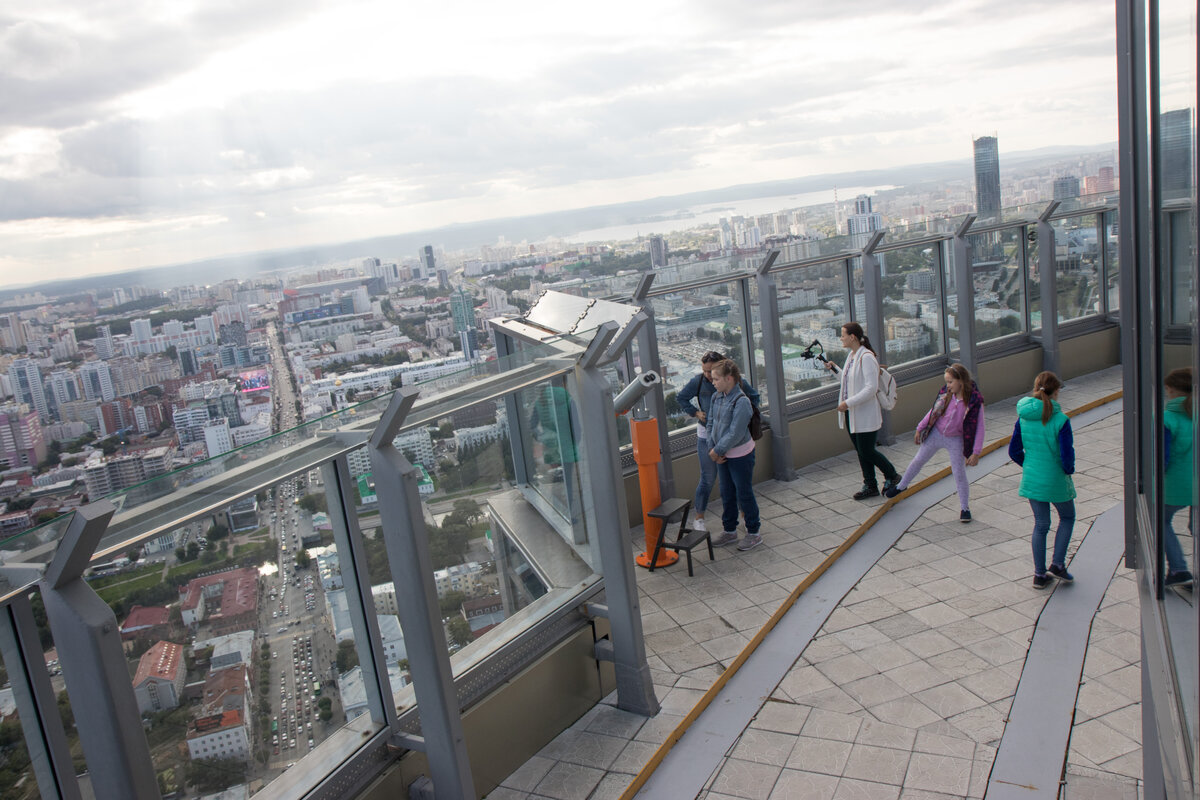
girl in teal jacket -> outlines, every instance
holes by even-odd
[[[1172,370],[1164,379],[1167,401],[1164,411],[1164,461],[1165,465],[1163,489],[1164,517],[1164,545],[1168,570],[1165,581],[1166,586],[1188,586],[1194,581],[1177,535],[1173,529],[1172,520],[1176,513],[1183,509],[1189,509],[1187,515],[1189,532],[1194,532],[1190,508],[1193,504],[1194,481],[1193,458],[1194,430],[1192,411],[1193,377],[1190,367]]]
[[[1075,456],[1070,422],[1059,406],[1057,398],[1062,382],[1053,372],[1044,371],[1036,377],[1032,396],[1021,399],[1017,404],[1018,420],[1015,425],[1009,448],[1010,458],[1023,468],[1019,494],[1029,500],[1035,521],[1032,537],[1034,568],[1033,586],[1037,589],[1045,588],[1052,578],[1070,584],[1074,578],[1065,568],[1066,553],[1076,518],[1074,500],[1076,493],[1071,476],[1075,470]],[[1045,564],[1046,541],[1050,523],[1050,504],[1055,506],[1059,516],[1052,561],[1048,571]]]

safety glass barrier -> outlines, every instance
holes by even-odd
[[[876,255],[879,264],[883,306],[883,335],[878,342],[872,336],[872,342],[881,353],[881,360],[888,365],[896,365],[946,352],[942,334],[938,250],[942,245],[938,241],[910,247],[889,249]]]
[[[842,352],[839,334],[841,325],[847,318],[844,311],[848,292],[846,281],[846,262],[838,260],[784,270],[772,275],[778,286],[780,335],[782,346],[781,359],[789,399],[796,394],[836,383],[838,378],[818,359],[821,354],[835,355]]]
[[[112,608],[119,623],[135,695],[154,766],[164,792],[214,793],[238,786],[270,782],[324,743],[325,752],[342,761],[363,743],[362,731],[380,731],[382,723],[359,718],[367,704],[360,687],[342,678],[359,661],[356,651],[341,646],[347,623],[342,595],[341,553],[334,543],[321,488],[307,472],[134,547],[110,563],[92,565],[90,584]],[[353,722],[355,736],[335,736],[340,729]]]
[[[1055,234],[1055,277],[1057,296],[1057,322],[1062,322],[1102,313],[1101,293],[1104,289],[1100,272],[1102,261],[1101,255],[1103,245],[1094,215],[1089,214],[1051,221]]]
[[[118,510],[97,551],[100,558],[123,549],[131,542],[173,528],[181,520],[215,511],[230,501],[258,491],[289,475],[301,474],[349,449],[372,431],[394,390],[391,377],[374,375],[372,384],[365,382],[355,401],[365,394],[374,395],[293,428],[211,458],[172,470],[178,454],[164,447],[94,461],[99,472],[95,485],[95,498],[108,497]],[[528,346],[506,358],[467,365],[444,374],[433,374],[414,384],[421,390],[420,400],[405,423],[413,428],[488,396],[495,396],[543,376],[564,372],[581,349],[580,341],[572,337],[558,337],[546,343]],[[7,538],[0,546],[10,554],[0,575],[8,582],[10,592],[35,582],[53,554],[69,520],[69,514]],[[113,492],[103,491],[119,481],[157,471],[163,473]]]
[[[31,757],[31,744],[36,747],[51,739],[40,734],[27,735],[27,725],[37,729],[51,720],[39,721],[34,713],[30,720],[23,716],[15,684],[21,680],[22,657],[32,665],[32,670],[44,670],[54,697],[57,716],[66,738],[65,744],[72,774],[86,785],[88,769],[65,680],[53,633],[48,626],[44,603],[40,594],[35,591],[28,596],[36,630],[33,635],[37,650],[18,658],[16,663],[7,663],[4,652],[0,654],[0,696],[5,702],[3,721],[0,725],[0,734],[3,738],[3,767],[0,771],[0,797],[36,800],[41,796]],[[52,796],[55,790],[50,786],[45,796]]]
[[[1105,243],[1107,254],[1107,260],[1105,276],[1105,287],[1107,303],[1107,312],[1112,313],[1120,310],[1120,274],[1121,270],[1119,232],[1119,211],[1106,211],[1104,215]]]
[[[740,281],[727,281],[672,293],[652,295],[648,301],[653,307],[669,431],[695,424],[695,419],[685,412],[679,395],[690,383],[697,393],[703,388],[702,357],[710,353],[732,359],[744,370],[745,333]],[[699,396],[692,400],[693,408],[699,408]]]
[[[975,293],[974,313],[976,343],[981,343],[1024,331],[1025,275],[1021,257],[1025,240],[1025,228],[1009,229],[967,236]]]

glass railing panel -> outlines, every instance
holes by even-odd
[[[307,471],[346,449],[355,435],[360,437],[370,432],[390,400],[393,391],[389,388],[377,396],[213,458],[171,470],[106,495],[118,509],[97,551],[102,557],[143,536],[167,530],[193,514],[207,513],[236,497],[256,492],[287,475]],[[406,428],[420,426],[466,406],[568,369],[575,353],[579,352],[581,340],[575,337],[557,337],[551,343],[527,346],[508,358],[479,364],[417,384],[422,393],[406,421]],[[20,580],[37,581],[38,571],[52,556],[71,516],[67,515],[0,541],[0,548],[20,555],[8,558],[10,568],[0,574],[14,590]],[[171,454],[152,452],[142,456],[123,455],[122,459],[140,458],[140,470],[158,469],[171,464]],[[11,564],[30,563],[30,570],[14,569]]]
[[[1029,310],[1030,326],[1031,333],[1041,330],[1042,322],[1041,288],[1040,273],[1040,252],[1038,244],[1038,227],[1030,224],[1025,230],[1024,244],[1027,262],[1026,293]]]
[[[4,719],[0,726],[0,734],[3,738],[4,767],[0,770],[0,797],[36,800],[41,797],[30,755],[19,709],[16,706],[12,686],[10,667],[0,653],[0,684],[6,691],[7,706]],[[44,609],[39,596],[33,595],[34,618],[37,623],[43,662],[50,676],[51,685],[57,697],[60,716],[64,723],[76,774],[87,771],[77,731],[76,732],[65,685],[51,633],[46,625]],[[14,669],[21,669],[19,665],[11,665]],[[46,796],[54,796],[51,791]]]
[[[847,295],[845,276],[845,262],[838,260],[782,271],[773,275],[778,287],[783,369],[788,388],[788,396],[836,383],[836,375],[825,368],[816,356],[826,352],[841,352],[839,330],[845,319],[845,299]]]
[[[693,420],[682,411],[678,404],[677,394],[700,370],[700,360],[705,353],[713,351],[734,359],[740,365],[745,364],[740,292],[737,281],[728,281],[672,293],[652,296],[648,299],[654,310],[664,394],[667,398],[668,428],[672,430],[693,424]]]
[[[798,262],[807,262],[817,259],[837,260],[845,257],[849,254],[861,251],[863,242],[858,238],[847,235],[828,236],[814,235],[807,238],[794,238],[774,246],[780,250],[780,255],[771,271],[781,271]]]
[[[880,264],[883,307],[884,337],[875,346],[885,348],[882,361],[891,367],[946,351],[942,335],[937,249],[942,245],[938,242],[929,242],[918,246],[890,250],[877,256]]]
[[[1016,228],[968,236],[975,293],[974,307],[976,344],[1022,331],[1024,323],[1025,283],[1020,257],[1025,238],[1023,229]]]
[[[1101,244],[1094,215],[1082,215],[1050,222],[1055,232],[1055,268],[1057,299],[1057,320],[1061,322],[1096,314],[1101,311],[1100,294],[1103,290],[1100,253]]]
[[[567,390],[565,380],[560,378],[518,391],[520,420],[529,486],[550,505],[556,513],[573,526],[582,524],[582,497],[579,484],[579,407]]]
[[[1105,246],[1107,250],[1107,268],[1105,278],[1106,294],[1109,312],[1115,312],[1120,310],[1120,269],[1119,211],[1109,211],[1104,214],[1105,238]]]
[[[173,542],[152,540],[129,556],[140,556],[97,588],[100,595],[112,608],[125,633],[127,658],[156,772],[177,784],[207,794],[245,783],[270,782],[333,735],[353,717],[340,695],[335,667],[339,655],[335,590],[342,585],[338,558],[319,486],[307,486],[305,479],[292,479],[202,521],[184,527]],[[347,758],[362,737],[341,737],[336,745]]]
[[[946,339],[945,346],[948,353],[959,348],[959,325],[958,321],[959,305],[957,293],[958,284],[956,276],[955,257],[956,247],[952,246],[947,248],[945,256],[942,260],[942,272],[940,279],[944,288],[944,314],[946,326]]]

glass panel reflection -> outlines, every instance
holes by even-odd
[[[838,378],[813,356],[823,352],[840,350],[839,329],[843,322],[848,291],[844,261],[835,261],[777,272],[774,276],[778,286],[783,368],[789,396],[836,383]]]
[[[893,366],[943,352],[937,248],[941,247],[940,242],[887,251],[880,254],[881,278],[883,309],[885,356],[880,360],[885,364]]]
[[[1100,313],[1101,309],[1100,293],[1103,289],[1099,272],[1101,245],[1094,215],[1055,220],[1051,223],[1055,233],[1055,265],[1057,300],[1057,317],[1060,322]]]
[[[1009,229],[967,237],[972,251],[972,267],[975,278],[975,319],[977,344],[1023,331],[1024,325],[1025,282],[1021,259],[1021,251],[1025,239],[1023,229]]]
[[[1119,221],[1118,212],[1114,211],[1104,213],[1105,245],[1107,253],[1106,288],[1107,306],[1109,313],[1120,310],[1120,270]]]

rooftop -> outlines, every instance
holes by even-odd
[[[796,481],[757,483],[765,545],[747,553],[718,548],[715,562],[699,556],[694,579],[680,565],[637,574],[646,645],[661,712],[649,719],[616,708],[616,696],[608,697],[488,794],[488,798],[597,798],[625,796],[726,798],[983,797],[1018,748],[1048,736],[1053,742],[1020,762],[1026,784],[1040,769],[1057,783],[1066,760],[1065,784],[1084,797],[1137,798],[1141,775],[1138,603],[1134,572],[1123,567],[1120,516],[1115,529],[1105,512],[1120,508],[1122,435],[1119,367],[1072,380],[1063,393],[1064,408],[1098,406],[1073,419],[1077,457],[1078,518],[1069,557],[1076,584],[1040,591],[1032,589],[1029,547],[1030,511],[1016,493],[1019,472],[1002,447],[1015,421],[1015,398],[987,405],[990,452],[971,473],[972,523],[960,524],[953,480],[944,475],[892,501],[852,501],[859,468],[852,452],[805,468]],[[901,433],[885,453],[900,468],[916,453],[910,436]],[[1082,643],[1076,654],[1045,637],[1071,629]],[[1056,703],[1028,703],[1065,678]],[[1072,626],[1070,602],[1091,606],[1084,623]],[[932,477],[946,462],[935,456],[921,477]],[[639,528],[630,547],[639,553],[645,545]],[[1040,651],[1057,644],[1048,669]]]

